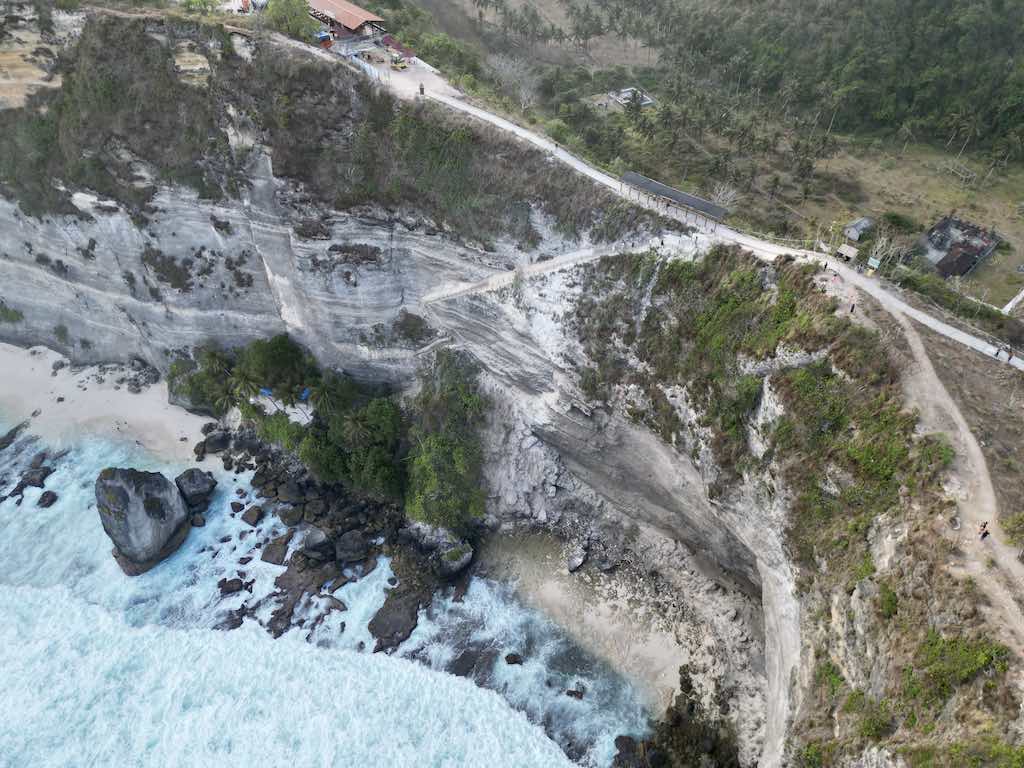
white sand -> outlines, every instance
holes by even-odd
[[[559,543],[552,537],[535,534],[522,536],[492,536],[479,556],[485,572],[492,577],[515,582],[518,596],[528,605],[541,611],[570,635],[580,645],[603,660],[639,688],[652,711],[660,715],[671,702],[678,688],[680,666],[688,660],[688,653],[677,640],[673,623],[662,616],[654,615],[650,601],[642,598],[626,576],[616,572],[603,574],[591,568],[570,575]]]
[[[125,386],[115,389],[120,373],[107,374],[103,384],[97,383],[97,366],[75,369],[66,367],[52,375],[53,362],[63,359],[61,355],[42,346],[28,350],[0,343],[0,417],[13,424],[29,419],[30,430],[56,448],[65,447],[83,435],[134,440],[149,452],[168,461],[189,460],[192,456],[192,447],[201,437],[201,427],[207,420],[168,403],[166,383],[162,381],[136,394],[130,393]]]

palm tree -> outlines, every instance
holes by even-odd
[[[259,393],[259,384],[248,370],[243,366],[237,366],[231,374],[230,380],[231,388],[239,401],[247,401]]]
[[[369,436],[369,430],[362,419],[360,411],[351,411],[344,416],[343,425],[343,432],[346,442],[352,448],[360,446]]]
[[[901,151],[901,156],[905,155],[909,143],[915,139],[911,120],[905,120],[900,126],[896,137],[904,141],[903,147]]]
[[[237,401],[234,393],[229,387],[225,387],[216,396],[213,403],[218,412],[222,414],[227,412],[237,404]]]

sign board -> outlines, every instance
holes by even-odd
[[[874,257],[870,257],[867,262],[869,267],[873,269],[878,269],[880,266],[880,260]]]

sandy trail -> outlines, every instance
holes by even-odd
[[[1001,639],[1019,655],[1024,655],[1024,591],[1024,565],[1017,558],[1018,550],[1007,544],[999,523],[997,499],[985,457],[965,418],[936,373],[921,339],[912,323],[904,314],[893,314],[901,326],[914,358],[915,365],[905,373],[904,388],[909,399],[920,411],[922,423],[928,431],[937,431],[948,435],[956,452],[955,474],[963,483],[958,501],[958,512],[961,522],[958,545],[965,559],[955,570],[973,578],[990,603],[987,610],[992,616],[991,625],[1001,634]],[[976,533],[981,522],[987,522],[992,535],[982,541]]]
[[[55,448],[66,447],[85,436],[132,440],[152,454],[169,461],[189,461],[192,457],[192,445],[201,435],[201,426],[209,420],[169,404],[166,383],[162,381],[135,395],[115,382],[120,374],[107,374],[102,384],[97,381],[98,368],[94,366],[79,369],[63,368],[53,375],[53,364],[64,358],[56,352],[40,347],[27,350],[0,343],[0,417],[14,425],[28,419],[30,431]]]

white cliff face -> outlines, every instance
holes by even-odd
[[[317,240],[300,236],[295,230],[304,213],[294,186],[273,176],[270,156],[258,152],[252,163],[252,186],[242,200],[216,202],[198,199],[193,191],[177,187],[161,187],[146,222],[136,221],[117,203],[80,192],[72,200],[84,216],[28,217],[11,201],[0,198],[0,300],[23,315],[21,321],[0,323],[0,339],[24,345],[46,344],[83,363],[139,356],[164,371],[176,354],[212,340],[230,347],[285,331],[310,348],[325,363],[373,378],[403,381],[412,375],[423,340],[406,339],[392,327],[403,311],[421,315],[424,294],[450,283],[473,282],[536,257],[502,241],[491,252],[461,244],[412,212],[391,213],[378,209],[330,213]],[[552,234],[543,248],[571,247]]]
[[[781,765],[800,649],[800,606],[795,593],[794,574],[783,545],[789,499],[768,473],[745,475],[724,497],[709,498],[708,487],[718,476],[705,433],[683,390],[667,392],[689,434],[674,447],[616,410],[592,409],[577,387],[573,364],[586,362],[567,318],[581,293],[580,275],[573,267],[516,283],[512,287],[489,294],[462,295],[428,304],[430,321],[479,358],[487,372],[486,387],[494,404],[487,439],[491,523],[500,526],[538,525],[554,529],[570,542],[570,568],[578,563],[581,553],[602,565],[623,558],[667,579],[689,609],[692,620],[679,629],[689,645],[696,681],[713,716],[722,700],[739,737],[743,764]],[[764,393],[749,430],[750,443],[763,449],[782,408],[771,391]],[[618,397],[628,405],[631,394],[623,390]]]

